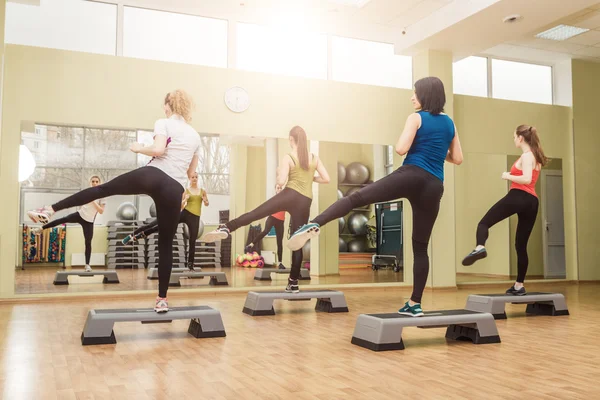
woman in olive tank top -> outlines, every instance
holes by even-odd
[[[280,192],[255,209],[221,226],[216,230],[205,235],[202,240],[208,242],[226,239],[234,231],[255,221],[269,216],[277,212],[284,211],[288,212],[291,217],[292,230],[294,231],[308,222],[312,197],[312,182],[327,184],[330,179],[328,173],[318,156],[308,153],[307,139],[305,131],[300,126],[294,126],[289,133],[289,140],[292,151],[284,157],[277,169],[276,190]],[[292,252],[292,265],[286,292],[296,293],[299,291],[298,282],[302,260],[302,249]]]

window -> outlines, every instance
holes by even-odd
[[[394,55],[394,44],[381,43],[363,40],[352,39],[333,36],[332,41],[332,79],[338,81],[349,82],[408,89],[412,88],[412,58],[407,56]]]
[[[5,43],[34,46],[112,55],[116,55],[117,21],[117,5],[77,0],[40,0],[38,5],[31,5],[12,2],[6,2]]]
[[[517,62],[492,59],[492,95],[494,98],[547,104],[552,104],[552,67],[548,66],[530,64]]]
[[[453,93],[458,94],[484,97],[488,97],[488,71],[487,58],[483,57],[479,57],[472,56],[463,59],[453,64]]]
[[[227,64],[227,40],[228,22],[224,20],[130,7],[124,7],[123,36],[123,55],[129,57],[226,68]]]
[[[277,29],[264,26],[242,23],[237,23],[237,68],[252,71],[312,78],[327,79],[327,35],[299,31],[295,29]]]
[[[225,195],[229,195],[230,154],[230,150],[229,146],[219,145],[219,137],[213,136],[201,136],[201,149],[198,163],[199,181],[199,185],[203,186],[208,193]]]

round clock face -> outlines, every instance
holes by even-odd
[[[224,100],[226,105],[231,111],[239,113],[244,111],[249,108],[250,102],[249,96],[246,90],[240,87],[232,87],[225,92],[225,96]]]

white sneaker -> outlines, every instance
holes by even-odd
[[[229,229],[224,225],[220,225],[219,228],[215,230],[204,235],[200,240],[200,241],[208,243],[212,243],[218,241],[227,239],[229,237],[230,233]]]
[[[157,296],[155,305],[154,310],[155,312],[160,313],[161,313],[169,311],[167,298],[162,298]]]
[[[86,265],[85,268],[85,272],[92,272],[92,269],[90,265]]]
[[[31,210],[26,213],[32,221],[36,223],[40,223],[44,225],[50,222],[50,219],[54,213],[49,205],[43,207],[36,210]]]

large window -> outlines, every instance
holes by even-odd
[[[223,20],[159,11],[124,6],[123,39],[123,55],[129,57],[227,68],[227,35],[228,25],[227,20]]]
[[[552,68],[549,66],[538,65],[509,61],[492,59],[492,97],[499,99],[513,100],[548,104],[552,104]]]
[[[459,94],[484,97],[488,97],[488,58],[472,56],[463,59],[453,64],[453,90],[455,94]]]
[[[237,23],[237,68],[252,71],[313,78],[327,79],[327,35],[312,33],[291,29],[279,29],[244,23]]]
[[[412,89],[412,57],[395,55],[393,44],[382,43],[333,36],[332,41],[332,79],[338,81],[402,88]]]
[[[117,21],[117,5],[77,0],[40,0],[38,5],[33,5],[10,2],[6,2],[5,39],[6,43],[86,52],[112,55],[116,55]]]

